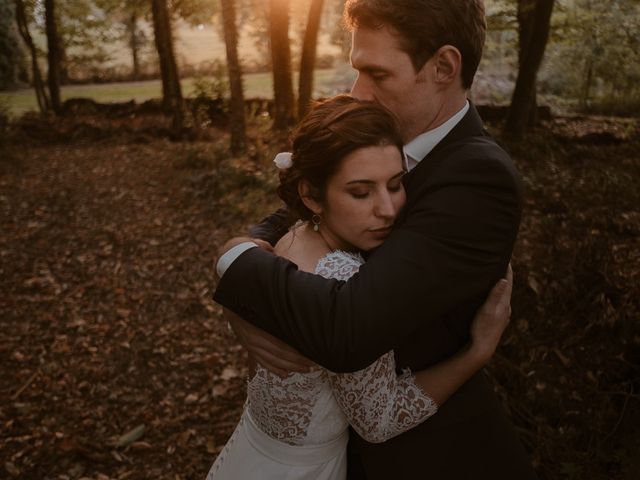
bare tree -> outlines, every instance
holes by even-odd
[[[530,47],[535,21],[536,0],[519,0],[517,4],[518,44],[518,57],[519,67],[524,60]],[[537,81],[535,81],[534,86],[531,92],[529,114],[527,121],[527,127],[533,127],[537,122]]]
[[[128,45],[131,52],[132,64],[132,77],[135,81],[140,79],[140,51],[146,41],[144,33],[140,28],[140,20],[144,17],[149,5],[148,0],[128,0],[115,5],[119,8],[119,12],[122,17],[128,39]]]
[[[129,46],[131,50],[132,58],[132,79],[137,81],[140,77],[140,64],[139,57],[140,41],[138,27],[138,15],[136,11],[132,11],[129,16],[126,26],[129,37]]]
[[[230,102],[230,116],[231,150],[235,155],[246,151],[246,134],[244,108],[244,97],[242,79],[242,71],[238,56],[238,36],[237,32],[235,4],[234,0],[221,0],[224,33],[231,99]]]
[[[50,98],[53,111],[57,114],[61,114],[60,73],[61,56],[60,45],[57,29],[55,9],[55,0],[44,0],[45,12],[45,25],[47,41],[48,57],[48,81]]]
[[[19,32],[25,44],[29,50],[31,58],[32,74],[32,79],[39,109],[43,113],[51,108],[51,104],[47,94],[38,63],[36,48],[29,30],[25,7],[23,0],[15,0],[15,7],[16,21]]]
[[[292,73],[290,45],[288,32],[289,28],[289,0],[270,0],[270,32],[274,93],[274,117],[273,128],[279,130],[285,129],[295,121]]]
[[[313,80],[316,57],[318,35],[324,0],[312,0],[310,6],[301,55],[299,83],[298,106],[298,115],[300,118],[304,116],[309,108],[313,91]]]
[[[532,110],[536,104],[536,82],[537,74],[543,58],[550,31],[550,22],[554,4],[554,0],[518,0],[518,20],[524,24],[520,26],[520,37],[519,62],[519,71],[510,107],[505,126],[505,134],[519,135],[525,132],[530,124],[532,116]]]
[[[159,57],[162,81],[163,101],[163,107],[166,112],[172,115],[173,119],[173,127],[174,131],[179,132],[182,128],[184,124],[183,101],[181,88],[174,51],[172,33],[171,20],[166,0],[152,0],[152,12],[154,29],[155,43]]]

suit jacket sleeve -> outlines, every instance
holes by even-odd
[[[261,220],[259,224],[252,227],[249,232],[249,235],[253,238],[264,240],[274,246],[287,231],[291,225],[291,223],[288,210],[285,208],[281,208],[272,214]]]
[[[434,322],[441,322],[445,313],[455,308],[466,299],[484,296],[497,280],[503,276],[511,254],[520,218],[520,188],[515,171],[509,160],[483,155],[482,148],[470,148],[469,153],[450,159],[438,166],[423,165],[423,175],[411,176],[414,188],[409,188],[404,220],[349,281],[341,282],[298,271],[294,264],[256,248],[246,251],[228,268],[213,298],[252,323],[285,341],[327,369],[337,372],[351,372],[364,368],[386,352],[405,341],[419,328]]]

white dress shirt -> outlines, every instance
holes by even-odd
[[[430,153],[441,140],[445,138],[450,131],[460,122],[470,108],[468,99],[460,110],[445,122],[441,125],[420,135],[404,146],[405,165],[408,171],[415,167],[423,158]],[[216,269],[219,277],[222,277],[231,264],[243,253],[247,250],[259,246],[253,242],[244,242],[235,246],[221,256],[217,263]]]
[[[434,149],[436,145],[449,134],[452,129],[459,123],[466,114],[470,108],[468,99],[460,110],[445,122],[441,125],[418,136],[408,143],[404,148],[407,171],[409,171],[413,168]]]

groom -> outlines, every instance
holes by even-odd
[[[391,235],[347,283],[300,272],[290,262],[274,256],[247,239],[231,239],[217,266],[221,277],[214,299],[246,320],[234,322],[242,341],[265,363],[286,368],[290,350],[274,351],[272,338],[254,327],[263,329],[326,368],[339,372],[355,371],[366,366],[391,349],[395,349],[398,367],[417,371],[454,354],[469,340],[468,325],[492,286],[506,271],[521,216],[521,189],[511,158],[484,132],[480,118],[466,97],[480,60],[485,36],[484,8],[480,0],[348,0],[344,14],[353,35],[351,62],[359,74],[351,93],[356,97],[381,103],[397,116],[404,137],[408,172],[405,178],[407,204]],[[382,444],[369,444],[352,432],[349,462],[350,478],[385,479],[531,479],[535,477],[524,451],[486,377],[480,372],[444,404],[437,415],[410,431]],[[262,225],[272,242],[278,214]]]

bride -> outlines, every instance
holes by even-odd
[[[248,398],[239,424],[209,471],[207,480],[244,479],[338,480],[346,478],[346,450],[349,424],[368,442],[383,442],[412,428],[436,413],[439,406],[490,359],[509,320],[508,308],[495,308],[507,304],[511,286],[510,279],[498,283],[472,323],[470,344],[451,358],[422,371],[397,374],[393,350],[387,353],[362,371],[346,374],[336,374],[319,367],[308,373],[294,373],[282,378],[258,365],[247,387]],[[301,270],[340,280],[348,280],[364,262],[362,254],[381,245],[389,234],[404,203],[402,142],[392,116],[380,106],[345,96],[339,96],[316,105],[293,133],[293,154],[280,154],[275,158],[281,174],[278,193],[298,222],[275,246],[275,253],[294,262]]]

